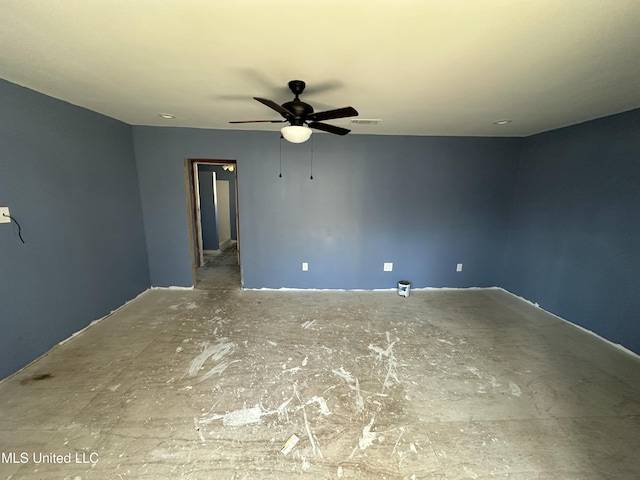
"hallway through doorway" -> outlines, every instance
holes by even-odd
[[[234,241],[225,249],[218,254],[204,253],[204,265],[196,269],[196,283],[195,288],[201,290],[236,290],[241,288],[240,266],[238,264],[237,245]]]

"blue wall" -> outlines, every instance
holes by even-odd
[[[188,227],[191,214],[187,207],[185,159],[198,158],[233,159],[249,155],[257,155],[272,135],[264,132],[247,132],[178,128],[134,126],[133,131],[135,153],[147,246],[151,284],[155,286],[192,286],[193,282]]]
[[[510,291],[538,303],[541,307],[640,353],[640,109],[625,113],[538,135],[525,139],[514,205],[503,286]]]
[[[409,279],[414,286],[487,286],[499,284],[507,235],[509,213],[522,139],[376,136],[337,136],[322,134],[313,135],[313,180],[309,180],[312,142],[299,145],[282,143],[283,178],[279,178],[280,140],[277,132],[222,131],[174,128],[134,127],[134,139],[153,286],[192,286],[184,179],[184,158],[236,159],[239,185],[240,239],[244,286],[248,288],[274,287],[321,288],[393,288],[399,279]],[[383,262],[394,262],[393,273],[382,272]],[[455,273],[455,263],[464,263],[464,272]],[[301,262],[309,262],[309,272],[301,272]]]
[[[4,81],[0,79],[0,206],[7,206],[21,225],[25,244],[20,242],[15,225],[0,223],[0,378],[12,373],[92,321],[107,314],[149,287],[149,276],[130,126],[117,121]]]

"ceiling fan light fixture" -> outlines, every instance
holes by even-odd
[[[309,127],[305,126],[293,125],[289,125],[282,128],[281,132],[284,138],[288,141],[292,143],[304,143],[311,137],[312,131]]]

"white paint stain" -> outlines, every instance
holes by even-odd
[[[378,354],[378,360],[380,361],[384,356],[387,361],[387,374],[383,384],[382,394],[385,389],[393,385],[393,380],[398,383],[400,383],[397,373],[398,362],[393,351],[393,347],[397,340],[392,342],[390,340],[390,336],[389,332],[386,332],[387,340],[387,348],[383,350],[382,348],[372,344],[369,345],[368,348]]]
[[[465,466],[463,468],[466,475],[468,475],[470,478],[475,479],[479,478],[479,475],[477,474],[472,470]]]
[[[156,459],[172,459],[174,458],[178,455],[177,452],[173,452],[167,449],[163,448],[154,448],[150,453],[150,455],[154,457]]]
[[[302,410],[305,423],[305,427],[309,440],[311,444],[313,453],[321,458],[323,458],[322,452],[321,452],[317,443],[317,439],[311,430],[307,415],[303,405]]]
[[[240,361],[236,360],[231,362],[226,362],[218,364],[211,369],[202,376],[198,381],[200,382],[205,380],[216,374],[222,374],[230,364],[235,363]]]
[[[340,367],[340,368],[336,370],[336,369],[332,370],[333,373],[339,376],[349,383],[353,383],[355,380],[352,374],[345,370],[344,367]]]
[[[396,441],[393,449],[391,453],[392,456],[395,452],[397,448],[401,438],[403,436],[404,432],[404,427],[400,427],[400,435],[399,435],[397,440]],[[399,455],[400,457],[400,454]]]
[[[279,418],[285,418],[287,422],[289,419],[288,414],[288,410],[287,408],[289,404],[293,399],[293,397],[291,397],[280,405],[277,409],[276,411],[278,415]]]
[[[284,364],[283,367],[283,373],[289,373],[294,374],[301,370],[301,367],[295,367],[287,369],[286,368],[286,364]]]
[[[305,405],[308,405],[312,403],[318,403],[322,414],[325,415],[331,414],[323,397],[313,397],[305,403],[303,403],[301,398],[297,389],[297,384],[293,383],[294,396],[300,401],[301,405],[298,409],[302,409],[305,425],[306,432],[314,454],[323,458],[323,456],[317,443],[317,439],[311,430],[311,428],[306,414]]]
[[[296,391],[296,395],[302,404],[302,405],[292,410],[294,413],[302,409],[303,411],[305,406],[309,406],[313,404],[317,404],[319,411],[323,416],[327,416],[333,414],[329,409],[326,401],[323,397],[315,396],[308,400],[307,402],[303,403]],[[288,404],[292,401],[293,397],[291,397],[280,405],[275,411],[267,411],[266,414],[270,414],[277,413],[281,419],[285,415],[288,421]]]
[[[213,345],[205,344],[205,347],[202,353],[201,353],[192,360],[187,371],[187,375],[190,377],[195,377],[202,368],[204,364],[209,358],[214,361],[218,361],[225,356],[233,352],[235,346],[226,338],[221,338]]]
[[[311,327],[316,321],[315,319],[313,320],[304,322],[301,327],[303,329],[307,329]]]
[[[359,382],[357,378],[355,379],[356,393],[356,411],[359,413],[363,411],[364,409],[364,400],[361,394],[360,389]]]
[[[516,384],[515,383],[510,381],[509,384],[511,395],[519,397],[521,394],[522,393],[520,387]]]
[[[340,480],[342,478],[344,473],[342,465],[337,468],[337,476]]]
[[[266,342],[272,346],[277,346],[278,344],[276,342],[270,341],[269,340]]]
[[[324,398],[316,396],[315,396],[310,399],[310,400],[306,402],[306,405],[311,405],[309,404],[317,403],[319,407],[320,411],[320,412],[323,416],[327,416],[331,414],[331,413]]]
[[[464,368],[479,378],[482,378],[482,374],[480,372],[476,367],[466,366]]]
[[[377,436],[376,432],[371,432],[375,419],[374,415],[368,425],[364,426],[362,435],[359,439],[358,444],[354,449],[351,454],[349,458],[353,458],[358,449],[364,450],[373,444]]]
[[[305,356],[305,357],[302,362],[302,366],[307,366],[308,362],[308,356]]]
[[[354,377],[351,373],[345,370],[344,367],[339,367],[341,368],[332,370],[333,373],[339,376],[346,381],[351,389],[355,390],[356,400],[356,411],[359,413],[363,411],[364,407],[364,400],[361,394],[360,387],[358,379]]]
[[[256,406],[249,408],[244,407],[244,408],[230,412],[223,417],[223,425],[228,426],[240,426],[250,424],[259,423],[264,412],[262,410],[257,404]]]
[[[374,440],[375,440],[377,435],[375,432],[370,432],[374,424],[375,418],[373,416],[369,424],[363,428],[362,436],[359,440],[359,446],[360,450],[364,450],[368,447],[372,445]]]

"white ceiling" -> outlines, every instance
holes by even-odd
[[[356,133],[430,135],[524,136],[640,107],[640,1],[634,0],[61,0],[0,0],[0,77],[35,90],[134,125],[162,125],[226,129],[278,130],[279,124],[228,125],[228,120],[281,119],[278,114],[251,98],[256,95],[282,103],[293,98],[286,85],[290,79],[306,80],[308,89],[301,97],[318,111],[352,105],[364,119],[383,119],[379,125],[348,126],[348,119],[326,122],[349,127]],[[511,124],[497,127],[493,121],[511,118]],[[157,114],[169,112],[177,117],[166,121]]]

